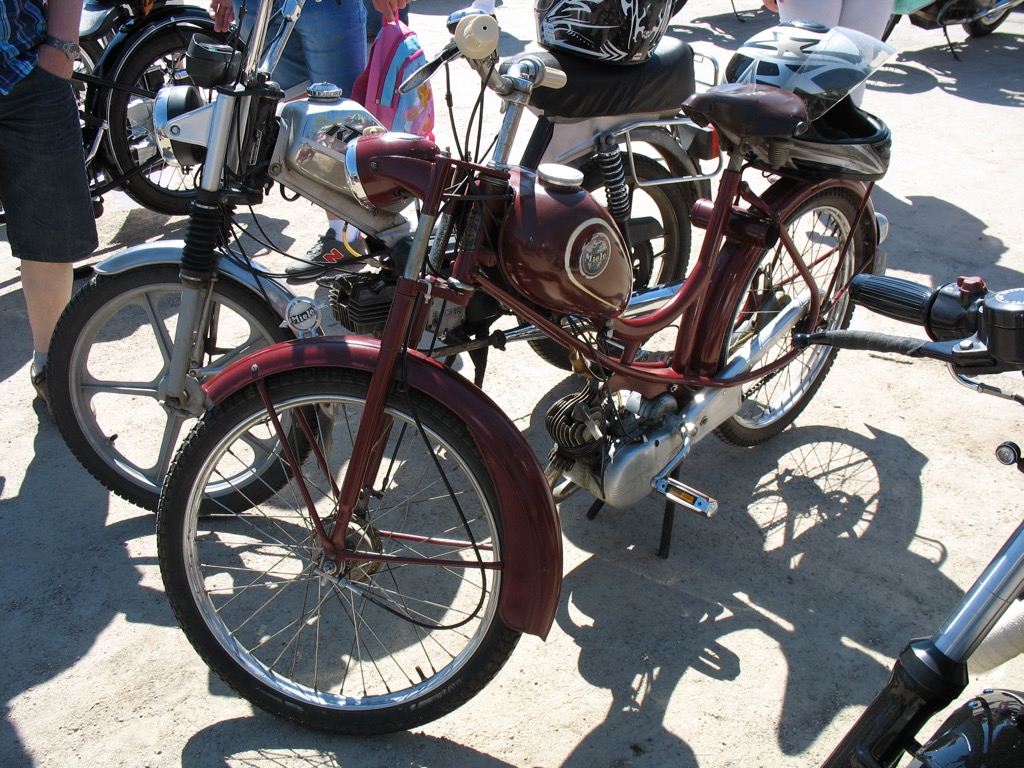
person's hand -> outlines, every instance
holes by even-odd
[[[227,32],[231,24],[235,18],[233,6],[231,0],[211,0],[209,10],[209,14],[214,21],[214,29],[218,32]]]
[[[763,0],[763,5],[771,11],[778,12],[778,4],[777,0]]]
[[[65,53],[54,47],[48,44],[44,44],[39,47],[38,52],[37,66],[54,75],[66,80],[71,78],[73,68],[73,64],[71,60]]]
[[[399,10],[408,6],[408,0],[372,0],[375,9],[382,13],[385,22],[390,22],[397,18]]]

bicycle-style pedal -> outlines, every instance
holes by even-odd
[[[719,505],[717,501],[672,477],[665,477],[655,484],[655,490],[665,496],[667,500],[690,511],[707,518],[711,518],[718,510]]]

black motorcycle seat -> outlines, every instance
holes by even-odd
[[[694,55],[688,43],[665,36],[647,62],[633,65],[615,65],[596,62],[563,52],[539,51],[520,54],[502,62],[502,72],[512,62],[525,57],[539,58],[545,66],[563,71],[567,78],[567,85],[560,89],[538,88],[532,93],[529,105],[551,120],[571,120],[613,115],[676,112],[686,98],[695,92]]]
[[[728,83],[711,88],[707,91],[691,95],[682,106],[684,114],[699,125],[705,126],[709,123],[733,136],[748,138],[792,137],[810,122],[804,101],[799,96],[772,86],[755,85],[739,83]]]

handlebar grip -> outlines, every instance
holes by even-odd
[[[799,346],[810,344],[824,344],[839,349],[845,349],[899,354],[911,357],[920,357],[920,351],[928,342],[924,340],[908,337],[896,336],[874,332],[843,330],[833,330],[795,337],[795,343]]]
[[[989,295],[985,282],[979,277],[964,277],[935,289],[909,281],[890,277],[863,274],[855,277],[850,284],[850,294],[853,301],[873,311],[896,320],[913,324],[924,328],[931,339],[939,341],[967,338],[979,330],[980,306]]]
[[[561,70],[549,67],[545,67],[543,79],[536,84],[539,86],[552,89],[562,89],[567,83],[567,74]]]
[[[881,315],[922,327],[927,327],[930,307],[934,300],[936,290],[910,281],[877,275],[862,274],[855,277],[850,283],[850,294],[853,301]]]

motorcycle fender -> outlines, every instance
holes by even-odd
[[[552,625],[559,600],[562,577],[562,542],[557,513],[541,467],[522,434],[491,399],[468,380],[439,363],[416,352],[408,352],[409,382],[416,390],[443,403],[458,404],[458,416],[464,421],[483,457],[495,487],[504,528],[505,548],[504,587],[499,604],[500,617],[511,629],[546,637]],[[260,350],[231,366],[203,385],[211,401],[218,403],[249,384],[298,367],[342,368],[373,372],[379,355],[379,341],[355,336],[334,336],[285,342]]]
[[[210,34],[214,34],[214,22],[203,7],[178,5],[180,6],[166,6],[143,17],[134,19],[118,32],[106,47],[96,64],[94,74],[102,78],[116,80],[133,53],[155,35],[170,27],[179,29],[186,44],[192,32],[200,31]],[[102,98],[110,92],[106,89],[90,89],[95,92],[95,98]],[[96,103],[89,103],[88,107],[93,114],[99,113]],[[101,113],[106,117],[106,108]]]
[[[131,247],[94,265],[94,272],[100,275],[111,275],[147,266],[164,265],[181,265],[184,242],[180,240],[168,240]],[[229,279],[248,289],[260,301],[268,300],[273,310],[283,319],[289,302],[296,297],[275,279],[260,276],[266,271],[256,263],[248,267],[222,257],[217,264],[217,272],[221,279]]]
[[[876,274],[884,274],[884,264],[878,263],[879,255],[878,247],[880,234],[872,201],[869,196],[859,230],[866,244],[866,271]],[[784,219],[795,206],[807,193],[807,187],[803,183],[794,181],[787,184],[776,184],[765,194],[765,198],[776,210],[780,211],[780,218]],[[859,197],[863,196],[865,188],[864,183],[856,180],[841,180],[829,179],[818,184],[822,188],[832,188],[839,187],[846,188]],[[812,194],[817,190],[812,189]]]

